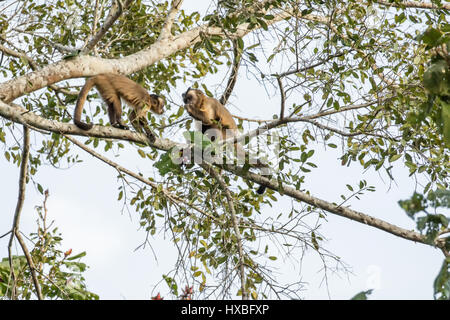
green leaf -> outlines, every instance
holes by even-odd
[[[76,255],[66,259],[69,260],[70,260],[70,261],[81,258],[82,257],[86,256],[86,252],[81,252],[81,253]]]
[[[395,155],[391,155],[393,156],[389,157],[389,162],[393,162],[399,159],[399,157],[400,159],[402,155],[401,154],[397,154]]]
[[[428,48],[432,48],[439,44],[439,39],[441,38],[442,34],[442,32],[434,28],[428,28],[423,34],[419,36],[419,40],[422,40],[423,43],[427,45]]]
[[[431,94],[442,95],[450,95],[450,82],[448,78],[450,77],[450,73],[449,68],[445,60],[438,60],[429,67],[424,74],[423,79],[423,83],[425,87]]]
[[[446,300],[450,299],[450,258],[445,258],[444,261],[440,270],[437,277],[435,278],[433,286],[434,288],[434,297],[437,299],[442,300]]]
[[[367,300],[369,295],[371,295],[373,291],[373,289],[369,289],[371,290],[363,291],[357,294],[352,298],[350,299],[353,300]]]

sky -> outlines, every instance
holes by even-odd
[[[149,239],[151,246],[137,249],[144,241],[147,235],[139,226],[139,219],[131,212],[122,211],[123,203],[117,201],[119,184],[116,171],[74,147],[74,151],[79,153],[83,162],[68,169],[57,169],[51,166],[43,166],[34,178],[51,192],[47,205],[50,220],[54,219],[63,237],[63,251],[72,248],[74,253],[86,251],[88,255],[81,260],[90,267],[85,274],[88,289],[100,295],[100,299],[148,299],[160,291],[163,297],[169,289],[163,284],[153,287],[160,282],[163,274],[172,269],[177,257],[177,251],[171,243],[169,236],[159,233]],[[307,252],[301,263],[298,257],[280,258],[275,265],[277,278],[282,282],[303,281],[305,286],[299,294],[303,299],[348,299],[363,290],[374,289],[371,299],[433,299],[433,281],[440,269],[443,258],[441,252],[431,247],[405,240],[382,231],[329,213],[326,223],[322,222],[320,231],[327,239],[324,244],[326,248],[340,257],[349,267],[350,273],[329,274],[326,283],[323,278],[321,262],[313,252]],[[395,181],[394,185],[372,170],[364,170],[358,166],[342,167],[338,161],[339,149],[329,149],[317,148],[314,159],[318,167],[308,174],[307,187],[315,197],[338,202],[340,194],[344,192],[346,183],[356,183],[363,178],[376,187],[376,192],[365,194],[360,201],[352,201],[352,208],[407,229],[413,229],[415,224],[398,206],[397,201],[411,196],[415,187],[406,170],[398,164],[394,169]],[[243,74],[239,79],[230,104],[231,113],[248,117],[269,118],[279,107],[279,97],[270,95],[255,81]],[[0,235],[8,231],[11,226],[17,198],[19,170],[17,166],[0,159],[1,194]],[[28,184],[22,219],[21,228],[26,235],[34,231],[37,217],[34,207],[42,204],[43,197],[32,185]],[[129,169],[137,169],[149,176],[155,175],[155,169],[142,161],[133,148],[129,148],[117,158],[112,151],[106,154]],[[288,210],[291,203],[289,197],[283,197],[274,208],[265,208],[262,214],[274,214]],[[8,237],[0,239],[0,257],[6,257]],[[208,85],[217,84],[218,78],[210,77]],[[184,8],[193,9],[192,1],[186,1]],[[177,103],[181,104],[182,87]],[[39,144],[31,147],[37,149]]]

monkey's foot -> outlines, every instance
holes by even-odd
[[[124,130],[129,130],[128,126],[124,125],[120,123],[116,123],[111,125],[116,128],[118,128]]]

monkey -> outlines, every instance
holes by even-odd
[[[87,79],[85,84],[79,94],[74,114],[74,122],[77,127],[84,130],[89,130],[93,127],[93,123],[85,123],[81,121],[82,110],[89,91],[95,86],[107,106],[110,123],[113,127],[123,129],[129,129],[121,120],[122,113],[121,98],[133,109],[130,115],[130,121],[135,128],[138,129],[146,115],[149,110],[159,115],[163,113],[164,99],[156,94],[149,94],[142,86],[122,75],[108,73],[106,74],[100,74]]]
[[[201,122],[201,132],[204,134],[213,129],[217,133],[213,135],[213,139],[217,137],[221,140],[225,140],[239,135],[238,127],[230,112],[216,99],[206,96],[200,89],[193,89],[189,87],[186,92],[182,94],[183,101],[185,104],[185,108],[189,115],[195,119]],[[260,195],[264,194],[266,187],[262,185],[255,191]],[[235,143],[236,152],[241,152],[245,154],[245,152],[239,143]],[[258,166],[268,167],[266,165],[261,165],[259,162]]]
[[[233,136],[237,136],[239,132],[236,124],[230,112],[216,99],[206,96],[201,90],[189,88],[182,96],[186,111],[195,119],[201,122],[202,127],[201,128],[202,133],[205,134],[208,130],[213,129],[217,130],[220,140],[224,140]],[[215,135],[211,138],[216,139]]]

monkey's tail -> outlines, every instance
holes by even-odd
[[[259,185],[261,186],[257,189],[256,193],[260,195],[264,194],[265,190],[266,190],[266,186],[262,185]]]
[[[258,159],[258,167],[260,171],[261,174],[265,176],[270,180],[272,177],[272,170],[268,164],[264,162],[263,162]],[[265,185],[260,185],[256,192],[256,193],[260,195],[264,194],[266,187]]]
[[[258,158],[251,158],[250,154],[246,153],[242,147],[238,142],[236,146],[238,152],[242,152],[245,156],[247,161],[253,160],[251,161],[254,162],[250,164],[250,167],[257,168],[262,174],[267,175],[269,179],[273,176],[270,173],[271,170],[269,164],[263,161],[262,161]],[[262,185],[260,185],[258,189],[257,188],[256,193],[260,195],[264,194],[265,190],[266,190],[266,186]]]
[[[83,109],[88,93],[90,90],[95,84],[95,80],[94,78],[91,78],[87,79],[85,84],[81,90],[79,95],[77,101],[74,114],[74,118],[73,118],[75,125],[81,129],[85,130],[89,130],[93,127],[93,123],[85,123],[81,121],[81,117]]]

